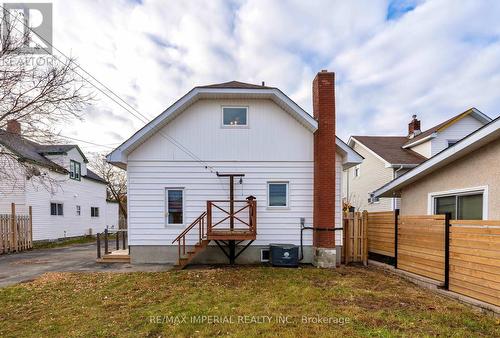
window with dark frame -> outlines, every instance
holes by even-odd
[[[438,197],[434,197],[434,209],[436,214],[442,214],[451,213],[451,219],[466,220],[483,220],[483,193],[476,193],[474,194],[461,194]]]
[[[288,207],[288,182],[268,182],[268,207]]]
[[[82,206],[78,205],[76,207],[76,215],[79,216],[81,215],[81,207]]]
[[[223,126],[227,127],[248,126],[248,107],[223,107],[222,112]]]
[[[167,189],[167,224],[183,224],[183,189]]]
[[[72,160],[70,160],[70,178],[76,180],[80,181],[81,179],[81,165],[79,162]]]
[[[91,207],[91,217],[99,217],[99,207]]]
[[[51,215],[56,216],[63,216],[63,204],[61,203],[52,203],[51,201],[50,205],[50,209]]]

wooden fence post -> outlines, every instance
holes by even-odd
[[[444,227],[445,235],[445,259],[444,264],[445,264],[444,268],[445,270],[444,279],[444,283],[443,288],[447,290],[449,289],[449,273],[450,249],[450,225],[451,213],[447,212],[445,215],[445,229]]]
[[[368,235],[367,231],[368,223],[368,213],[365,209],[362,214],[362,222],[363,230],[362,234],[363,242],[363,256],[362,260],[364,265],[367,266],[368,262]]]
[[[11,203],[11,246],[10,246],[12,251],[17,251],[17,231],[15,203]]]
[[[32,245],[33,241],[33,219],[32,206],[29,206],[29,210],[28,208],[29,214],[29,233],[28,240],[29,238],[28,248],[30,248],[30,249],[34,246]]]
[[[397,270],[398,266],[398,220],[400,212],[400,210],[399,209],[395,209],[394,212],[394,219],[395,229],[394,248],[394,266]]]

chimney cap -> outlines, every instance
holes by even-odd
[[[328,72],[328,70],[326,69],[322,69],[321,72],[324,73]]]
[[[414,119],[418,118],[417,117],[417,114],[413,114],[412,117]]]

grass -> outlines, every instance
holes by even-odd
[[[265,267],[207,268],[154,273],[49,273],[32,282],[0,289],[0,337],[38,336],[69,337],[147,336],[152,337],[192,336],[213,336],[226,335],[240,337],[259,336],[377,336],[381,337],[404,336],[424,336],[487,337],[500,336],[500,324],[493,316],[477,312],[467,306],[420,288],[398,277],[378,268],[345,267],[334,270],[309,268],[285,269]],[[200,318],[204,323],[191,323],[191,317]],[[311,317],[306,324],[302,320],[302,316]],[[324,321],[318,324],[318,318]]]
[[[83,236],[79,237],[74,237],[66,239],[64,239],[56,241],[52,241],[34,242],[33,245],[33,249],[47,249],[52,248],[63,247],[78,244],[82,244],[91,243],[96,241],[96,238],[93,236]]]

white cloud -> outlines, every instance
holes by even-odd
[[[389,1],[243,1],[100,1],[55,1],[54,8],[54,46],[77,57],[82,66],[148,117],[155,116],[195,85],[235,80],[278,86],[307,110],[311,111],[311,82],[316,72],[325,68],[337,72],[338,133],[343,139],[352,134],[403,134],[412,113],[418,113],[425,127],[429,127],[474,105],[488,115],[497,116],[500,108],[500,23],[498,19],[499,1],[462,1],[459,6],[454,0],[416,1],[416,9],[387,20]],[[65,133],[103,144],[116,143],[118,137],[127,138],[143,124],[101,94],[100,99],[85,122],[64,127]]]

